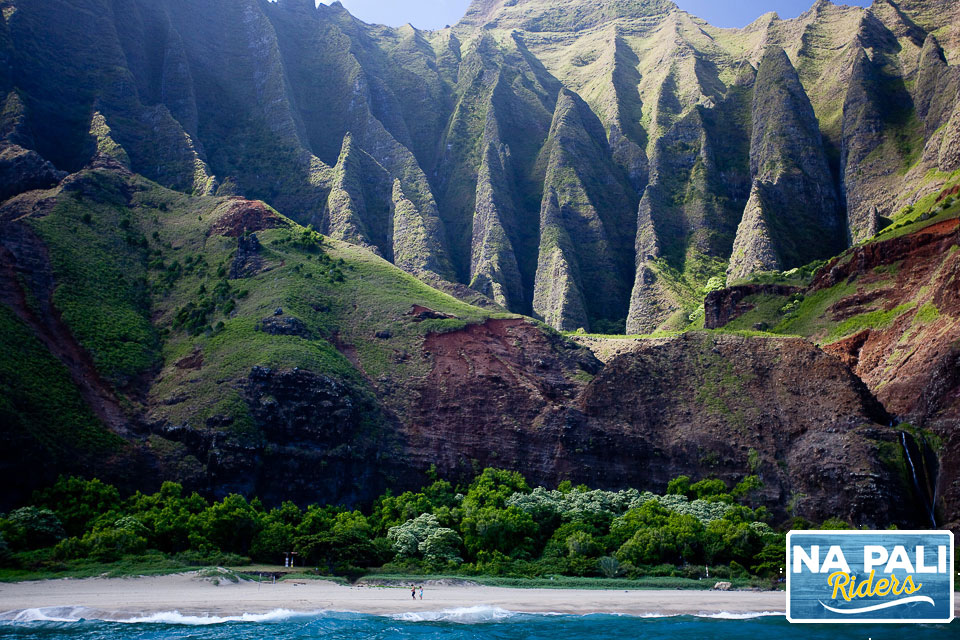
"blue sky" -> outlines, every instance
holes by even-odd
[[[456,23],[465,11],[471,0],[341,0],[342,4],[356,16],[367,22],[399,26],[408,22],[421,29],[435,29]],[[775,11],[783,18],[795,17],[812,6],[814,0],[674,0],[681,8],[706,20],[713,25],[723,27],[742,27],[766,12]],[[853,4],[863,6],[871,5],[871,0],[845,0],[836,4]],[[329,5],[334,0],[319,0]]]

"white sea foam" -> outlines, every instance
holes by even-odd
[[[233,616],[208,616],[186,615],[182,614],[178,611],[159,612],[145,616],[114,620],[119,622],[130,623],[155,623],[185,625],[208,625],[232,622],[259,623],[279,622],[299,617],[314,617],[325,612],[320,611],[300,612],[284,609],[276,609],[262,614],[245,613]]]
[[[89,620],[135,624],[164,624],[194,626],[214,625],[228,623],[274,623],[302,617],[315,617],[323,615],[343,615],[351,612],[335,612],[323,610],[307,611],[295,611],[287,609],[277,609],[264,613],[246,613],[230,616],[207,616],[183,614],[175,610],[142,615],[134,615],[96,610],[79,606],[33,608],[0,613],[0,620],[16,623],[45,622],[74,622]],[[552,616],[577,615],[552,612],[521,613],[494,606],[478,605],[473,606],[430,611],[408,612],[390,615],[392,619],[405,622],[449,622],[463,624],[472,624],[501,621],[520,615],[529,616]],[[698,618],[733,620],[745,620],[771,616],[784,616],[784,612],[764,611],[760,612],[703,612],[691,615]],[[612,613],[608,614],[586,614],[586,616],[607,615],[652,619],[677,617],[685,614],[652,612],[639,614]]]
[[[785,612],[766,611],[762,612],[728,612],[706,613],[696,614],[696,617],[716,619],[742,620],[773,616],[785,616]]]
[[[86,607],[76,606],[64,606],[62,607],[47,607],[10,611],[0,614],[0,619],[15,622],[74,622],[86,619],[94,619],[98,617],[97,612]]]
[[[209,616],[185,615],[176,610],[160,612],[144,615],[132,615],[115,612],[105,612],[77,606],[36,608],[0,613],[0,619],[16,623],[39,622],[76,622],[87,620],[136,624],[154,623],[197,626],[219,624],[231,622],[262,623],[280,622],[299,617],[315,617],[328,612],[322,611],[299,612],[285,609],[277,609],[264,613],[244,613],[233,616]]]
[[[408,622],[451,622],[465,624],[470,624],[503,620],[518,615],[518,613],[498,607],[480,605],[476,606],[456,608],[434,611],[408,612],[392,615],[392,619]]]

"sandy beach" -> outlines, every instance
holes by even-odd
[[[192,574],[179,574],[159,577],[70,579],[0,584],[0,619],[11,619],[24,610],[81,607],[88,611],[85,617],[108,619],[123,619],[170,611],[193,616],[237,616],[245,613],[260,614],[280,609],[304,612],[324,610],[388,615],[487,606],[518,612],[552,612],[572,614],[615,613],[638,615],[696,614],[701,615],[783,612],[786,608],[784,592],[726,591],[523,589],[460,585],[439,585],[426,583],[423,600],[411,600],[409,587],[343,586],[320,580],[287,580],[276,584],[249,582],[212,584]]]

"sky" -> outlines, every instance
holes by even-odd
[[[456,23],[464,14],[471,0],[341,0],[342,4],[355,16],[366,22],[400,26],[409,22],[419,29],[436,29]],[[719,27],[743,27],[764,13],[775,11],[784,19],[795,17],[810,8],[815,0],[674,0],[679,7]],[[838,4],[868,6],[872,0],[833,0]],[[327,5],[334,0],[319,0]]]

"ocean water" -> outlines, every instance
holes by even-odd
[[[341,612],[296,613],[284,610],[233,617],[197,617],[171,612],[118,620],[101,619],[109,616],[81,608],[50,608],[3,614],[0,623],[0,637],[21,640],[260,640],[268,638],[299,639],[351,639],[481,640],[500,639],[546,640],[729,639],[866,639],[927,640],[960,638],[960,620],[948,625],[792,625],[780,614],[742,615],[637,617],[622,615],[570,615],[514,613],[501,608],[482,607],[381,616]]]

